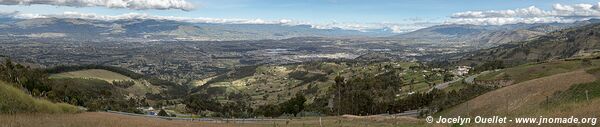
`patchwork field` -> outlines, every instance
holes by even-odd
[[[241,68],[226,74],[195,81],[192,86],[210,87],[207,90],[210,94],[223,95],[217,99],[223,101],[227,100],[227,95],[234,93],[241,93],[250,95],[253,100],[258,104],[273,104],[282,102],[289,99],[299,92],[303,92],[308,98],[308,103],[312,103],[314,97],[325,95],[331,86],[335,84],[333,79],[337,76],[349,78],[356,78],[368,75],[380,75],[393,70],[398,70],[399,75],[402,75],[403,82],[402,93],[397,97],[401,98],[407,96],[411,89],[415,92],[424,92],[430,89],[433,84],[442,82],[441,74],[420,68],[418,63],[412,62],[389,62],[360,64],[326,62],[322,63],[310,63],[298,65],[264,65],[262,66]],[[431,77],[428,79],[424,78],[427,75]]]
[[[78,109],[74,106],[68,104],[60,103],[53,103],[49,101],[32,97],[19,89],[12,86],[7,83],[0,81],[0,114],[7,113],[26,113],[30,112],[49,113],[71,113],[78,112]]]

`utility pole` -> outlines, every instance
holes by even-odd
[[[466,112],[467,114],[465,115],[470,116],[469,109],[469,101],[467,101],[466,104]]]
[[[586,100],[588,103],[589,104],[590,103],[588,94],[588,90],[585,91],[586,96]]]
[[[546,96],[546,106],[548,109],[549,105],[549,98],[550,97]]]
[[[320,127],[323,127],[322,123],[322,119],[323,118],[319,117],[319,123]]]
[[[509,100],[508,94],[509,93],[505,94],[505,103],[506,101],[505,105],[505,109],[506,113],[505,111],[506,114],[504,115],[508,115],[509,111],[508,105],[510,104],[508,104]]]

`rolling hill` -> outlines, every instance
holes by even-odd
[[[41,99],[33,98],[33,97],[18,89],[7,83],[0,81],[0,114],[7,113],[11,114],[16,113],[72,113],[79,112],[79,109],[76,107],[68,104],[60,103],[53,103],[49,101]]]
[[[105,70],[99,69],[88,69],[90,70],[85,70],[66,72],[51,75],[50,79],[51,78],[94,78],[104,80],[108,82],[119,81],[129,81],[133,80],[132,78],[122,75],[121,74]]]
[[[149,94],[160,94],[161,92],[166,90],[166,88],[162,88],[158,86],[153,85],[147,81],[142,79],[133,79],[124,75],[106,70],[98,69],[86,69],[88,70],[83,70],[64,72],[50,75],[50,79],[58,80],[63,79],[69,80],[70,79],[96,79],[104,81],[112,85],[118,85],[117,82],[132,82],[131,86],[120,86],[115,88],[126,90],[125,96],[129,97],[142,98],[146,97]]]
[[[564,73],[580,69],[584,69],[600,65],[600,60],[596,59],[594,60],[589,60],[589,62],[584,62],[581,60],[560,60],[552,61],[541,63],[533,63],[525,64],[513,67],[507,68],[482,75],[476,78],[475,77],[475,82],[491,82],[505,80],[510,80],[514,83],[518,83],[529,80],[553,75],[555,74]]]
[[[485,116],[502,114],[521,115],[526,115],[524,114],[513,114],[519,112],[525,112],[539,107],[540,103],[544,102],[547,96],[551,96],[557,92],[566,90],[570,87],[576,84],[587,83],[595,81],[597,79],[591,74],[589,74],[582,70],[564,73],[563,73],[531,80],[515,84],[492,91],[477,97],[464,103],[454,107],[450,111],[446,111],[447,114],[451,116],[466,115],[487,115]]]
[[[461,116],[465,117],[484,116],[492,116],[497,115],[511,117],[563,117],[567,116],[584,117],[595,117],[600,111],[597,107],[600,105],[600,79],[600,60],[594,59],[589,64],[579,65],[585,60],[560,60],[544,63],[532,63],[504,69],[492,72],[479,76],[477,80],[483,81],[506,80],[515,80],[514,84],[504,86],[476,97],[453,107],[434,114],[436,116],[452,117]],[[478,85],[494,85],[487,82],[477,82]],[[524,126],[522,124],[518,124],[510,123],[506,125]],[[482,126],[485,124],[476,124],[472,126]]]
[[[91,85],[110,89],[116,91],[122,91],[116,93],[122,94],[123,97],[132,98],[146,98],[152,100],[172,99],[176,99],[187,94],[187,87],[183,85],[172,84],[163,80],[153,78],[145,77],[138,77],[134,78],[126,76],[121,72],[119,73],[103,69],[95,69],[91,68],[89,69],[80,68],[71,71],[61,72],[52,74],[48,77],[53,81],[68,82],[78,82],[82,84],[87,84]],[[110,87],[105,87],[100,85],[110,85]]]
[[[204,40],[216,40],[220,41],[235,40],[283,39],[295,37],[358,37],[381,36],[391,35],[394,33],[373,32],[341,29],[337,28],[331,29],[318,29],[308,25],[265,24],[231,24],[209,23],[194,23],[169,20],[141,19],[115,20],[109,20],[111,21],[73,18],[44,18],[20,19],[4,18],[8,20],[0,20],[0,36],[40,38],[62,38],[82,40],[116,40],[123,41],[123,39],[130,40]]]
[[[350,80],[356,78],[373,77],[382,76],[388,74],[393,74],[394,70],[398,70],[398,75],[402,75],[402,82],[399,84],[403,90],[398,92],[395,97],[402,98],[408,96],[409,90],[412,89],[416,92],[424,92],[430,89],[429,83],[439,83],[443,81],[440,72],[423,71],[418,63],[410,62],[380,62],[366,63],[344,62],[311,62],[285,65],[264,65],[239,68],[225,74],[205,79],[199,79],[195,89],[192,90],[193,93],[205,93],[218,96],[218,100],[225,101],[229,101],[229,96],[237,94],[248,95],[252,100],[254,105],[277,104],[289,99],[298,93],[302,93],[307,99],[307,104],[311,104],[318,99],[330,99],[331,87],[335,84],[334,80],[336,76],[346,77]],[[428,80],[424,75],[431,75]]]

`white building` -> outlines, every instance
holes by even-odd
[[[453,71],[453,74],[460,76],[462,76],[468,74],[470,69],[472,68],[469,66],[457,66],[457,69]]]

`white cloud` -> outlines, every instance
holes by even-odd
[[[165,16],[151,15],[143,13],[127,13],[119,15],[103,15],[92,13],[68,12],[64,12],[61,14],[43,14],[21,13],[13,13],[12,17],[21,19],[44,18],[75,18],[97,20],[109,21],[118,20],[141,19],[169,20],[186,22],[195,23],[213,23],[236,24],[289,24],[294,22],[290,20],[285,19],[274,21],[265,20],[261,19],[230,19],[210,18],[206,18],[202,17],[198,18],[180,17],[174,16]]]
[[[6,11],[0,10],[0,16],[11,16],[16,14],[20,12],[16,11]]]
[[[194,9],[195,7],[193,4],[184,0],[0,0],[0,5],[33,5],[37,4],[48,5],[62,6],[85,7],[96,7],[119,8],[126,8],[139,10],[152,9],[164,10],[167,9],[179,9],[187,11]]]
[[[322,29],[332,29],[337,28],[349,30],[355,30],[359,31],[366,32],[374,30],[379,30],[384,29],[391,30],[391,32],[398,33],[403,33],[408,32],[440,24],[438,23],[433,23],[426,22],[422,23],[342,23],[320,24],[313,24],[312,26],[313,28]]]
[[[543,10],[534,6],[523,8],[508,10],[499,10],[477,11],[470,11],[455,13],[450,17],[451,19],[447,20],[446,23],[451,24],[465,24],[488,25],[501,25],[505,24],[526,23],[543,23],[556,22],[565,23],[591,19],[596,18],[600,18],[600,3],[595,4],[576,4],[572,5],[554,4],[551,10]]]

